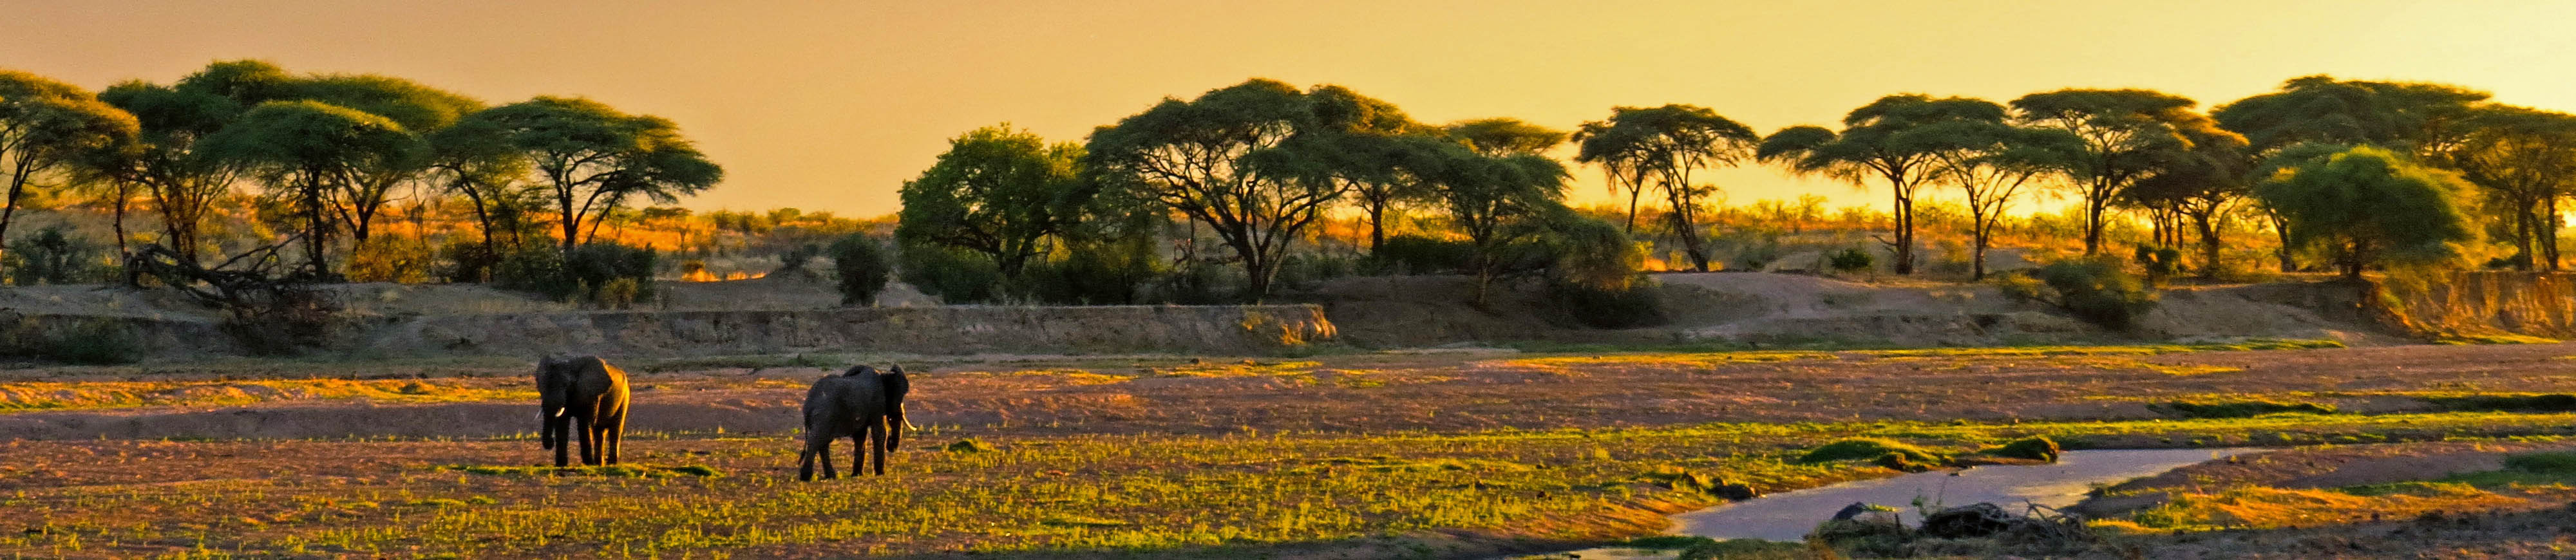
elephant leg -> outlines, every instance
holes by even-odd
[[[889,429],[882,427],[874,427],[869,430],[869,435],[875,450],[874,467],[874,473],[878,476],[885,475],[889,443]]]
[[[555,467],[560,468],[567,467],[569,462],[569,454],[573,445],[569,440],[571,434],[569,433],[571,420],[567,418],[555,418],[550,421],[545,428],[551,436],[553,442],[554,462]]]
[[[622,463],[619,454],[622,447],[622,438],[625,427],[625,413],[621,411],[606,423],[604,430],[606,451],[606,464],[614,465]]]
[[[838,478],[838,473],[833,465],[833,461],[830,455],[830,443],[833,438],[827,437],[822,438],[813,448],[813,452],[823,471],[822,478],[827,480]]]
[[[868,475],[868,429],[859,429],[855,434],[850,434],[850,475]]]
[[[581,463],[586,466],[598,465],[597,447],[598,443],[597,434],[593,427],[592,419],[588,415],[575,416],[573,429],[580,438],[579,448]]]

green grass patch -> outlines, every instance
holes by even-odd
[[[2452,497],[2474,495],[2484,492],[2470,484],[2454,482],[2420,481],[2400,482],[2342,487],[2334,490],[2347,494],[2370,497],[2393,496],[2429,497]]]
[[[2013,441],[2001,446],[1980,450],[1980,454],[1995,457],[2043,461],[2051,463],[2057,462],[2063,450],[2058,443],[2045,436],[2034,436]]]
[[[2509,334],[2455,334],[2437,338],[2434,343],[2446,345],[2493,345],[2516,344],[2558,344],[2561,340],[2532,336]]]
[[[724,474],[717,468],[703,465],[663,466],[629,465],[611,465],[563,467],[523,466],[456,465],[442,465],[438,469],[483,475],[512,476],[582,476],[612,478],[654,478],[680,476],[707,477],[719,477]]]
[[[2334,405],[2320,403],[2253,399],[2238,400],[2181,400],[2149,405],[2153,409],[2164,413],[2191,418],[2247,418],[2272,414],[2333,414],[2339,411]]]
[[[2416,397],[2444,410],[2459,411],[2576,411],[2576,394],[2562,393],[2478,393],[2480,394],[2426,395]]]
[[[1858,460],[1880,460],[1892,455],[1908,463],[1938,465],[1947,463],[1949,459],[1946,455],[1909,444],[1881,438],[1855,438],[1836,441],[1815,448],[1795,459],[1800,463],[1819,463]]]

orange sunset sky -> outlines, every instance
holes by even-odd
[[[298,72],[377,73],[406,77],[501,104],[540,94],[573,94],[673,119],[729,172],[724,184],[686,204],[699,209],[795,207],[869,216],[896,210],[896,190],[965,129],[1007,121],[1054,139],[1072,140],[1169,95],[1187,97],[1259,75],[1298,84],[1339,83],[1398,104],[1425,122],[1507,115],[1562,129],[1605,116],[1613,105],[1700,104],[1766,132],[1794,124],[1824,124],[1881,95],[1900,92],[1979,96],[2001,102],[2029,92],[2066,87],[2149,87],[2215,104],[2262,92],[2300,75],[2449,82],[2492,91],[2500,102],[2576,111],[2576,1],[1787,1],[1736,2],[1072,1],[741,2],[513,1],[18,1],[0,2],[0,65],[96,88],[129,78],[168,82],[218,58],[265,58]],[[1815,192],[1842,204],[1881,204],[1883,193],[1794,178],[1758,166],[1711,175],[1735,203]],[[1578,169],[1577,202],[1606,201],[1596,169]]]

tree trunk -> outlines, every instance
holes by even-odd
[[[124,225],[127,212],[130,189],[130,184],[122,180],[114,180],[112,218],[111,224],[117,247],[119,264],[125,262],[131,255],[128,242],[128,235]]]
[[[1913,230],[1914,215],[1908,189],[1900,185],[1891,188],[1895,192],[1893,210],[1894,233],[1892,270],[1898,275],[1909,275],[1913,272],[1914,252]]]
[[[2264,214],[2275,230],[2279,242],[2275,254],[2278,259],[2279,271],[2285,273],[2297,272],[2297,266],[2294,255],[2294,249],[2290,235],[2287,230],[2286,219],[2275,211],[2265,209]]]
[[[2553,194],[2543,197],[2543,212],[2539,221],[2539,234],[2544,257],[2542,270],[2554,272],[2559,269],[2558,231],[2560,226],[2559,214],[2556,208],[2556,201],[2558,197]]]
[[[1370,225],[1369,242],[1369,251],[1371,256],[1376,256],[1383,244],[1384,238],[1382,224],[1382,217],[1385,206],[1383,202],[1370,202],[1366,208]]]
[[[2221,223],[2218,219],[2218,212],[2214,208],[2208,211],[2193,213],[2193,218],[2202,246],[2202,269],[2199,276],[2204,279],[2215,279],[2222,267],[2220,262],[2221,244],[2219,229]]]
[[[1987,275],[1985,256],[1989,245],[1992,226],[1986,214],[1979,210],[1978,201],[1970,200],[1971,218],[1971,238],[1972,252],[1971,257],[1972,281],[1982,281]]]
[[[15,168],[10,170],[9,185],[5,198],[5,203],[0,203],[0,257],[6,257],[6,232],[13,218],[17,203],[20,198],[25,184],[32,175],[34,167],[29,155],[21,154]],[[5,272],[5,267],[0,265],[0,272]],[[5,259],[0,259],[0,263],[6,263]]]

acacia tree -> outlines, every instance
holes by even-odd
[[[553,204],[560,229],[559,247],[567,259],[583,240],[584,225],[595,234],[599,220],[630,199],[640,197],[663,203],[676,202],[678,197],[702,191],[722,179],[722,169],[681,136],[676,125],[667,119],[646,115],[630,115],[590,99],[541,96],[531,100],[479,111],[462,119],[500,131],[510,148],[525,155],[535,175],[535,184]]]
[[[1369,221],[1369,249],[1372,255],[1384,244],[1384,217],[1394,206],[1432,198],[1420,177],[1405,174],[1401,165],[1413,145],[1405,140],[1427,133],[1424,126],[1411,120],[1402,110],[1391,103],[1362,95],[1338,85],[1321,85],[1306,94],[1315,114],[1314,125],[1282,146],[1296,157],[1282,159],[1304,177],[1300,180],[1330,182],[1350,196]]]
[[[1302,150],[1289,146],[1301,134],[1318,134],[1319,120],[1307,94],[1292,86],[1272,80],[1258,79],[1208,92],[1191,101],[1169,98],[1149,109],[1093,131],[1087,146],[1090,164],[1107,181],[1135,191],[1134,196],[1154,200],[1213,231],[1231,249],[1247,277],[1248,299],[1257,302],[1267,295],[1281,256],[1328,205],[1345,194],[1346,182],[1316,179],[1313,163],[1301,160]]]
[[[1696,170],[1718,166],[1731,166],[1751,157],[1762,138],[1745,126],[1704,107],[1674,104],[1654,108],[1616,107],[1608,120],[1584,123],[1574,137],[1580,148],[1576,161],[1601,164],[1615,179],[1625,175],[1632,189],[1648,184],[1663,194],[1669,207],[1670,226],[1682,241],[1697,271],[1709,271],[1709,256],[1698,233],[1696,212],[1700,200],[1716,191],[1715,187],[1691,181]],[[1632,194],[1629,221],[1633,230],[1636,197]]]
[[[2442,155],[2444,160],[2460,171],[2466,180],[2486,190],[2495,204],[2493,209],[2512,225],[2519,269],[2558,270],[2559,198],[2576,185],[2576,115],[2504,105],[2488,105],[2475,109],[2462,142]]]
[[[406,186],[431,187],[438,152],[431,147],[431,136],[455,123],[464,115],[482,109],[482,104],[474,99],[402,79],[375,75],[326,75],[288,81],[286,97],[318,101],[379,115],[402,126],[405,135],[401,140],[408,146],[395,157],[375,161],[352,171],[352,177],[331,195],[332,215],[349,231],[353,243],[365,243],[371,236],[373,220],[394,197],[397,190]]]
[[[2182,131],[2190,142],[2189,149],[2169,155],[2148,175],[2137,180],[2124,195],[2126,199],[2164,210],[2174,218],[2188,219],[2198,235],[2202,264],[2199,271],[2201,278],[2214,278],[2222,268],[2220,231],[2224,228],[2226,216],[2251,193],[2247,180],[2253,161],[2244,138],[2230,131],[2193,127]],[[2167,246],[2180,246],[2178,223],[2160,225],[2172,238],[2158,241]]]
[[[2489,97],[2488,93],[2444,84],[2340,80],[2322,74],[2285,80],[2280,91],[2252,96],[2214,108],[2210,113],[2223,127],[2248,139],[2248,162],[2263,162],[2294,146],[2312,143],[2377,146],[2438,162],[2441,153],[2466,136],[2464,124],[2475,106]],[[2269,206],[2261,206],[2262,214],[2269,220],[2281,243],[2276,255],[2282,272],[2295,271],[2297,266],[2286,217]],[[2257,183],[2268,176],[2258,173],[2245,179]]]
[[[903,184],[900,192],[902,206],[895,236],[904,243],[931,243],[984,254],[1005,278],[1016,278],[1029,261],[1048,252],[1051,239],[1059,238],[1082,219],[1097,190],[1083,179],[1078,166],[1084,154],[1082,145],[1068,142],[1050,144],[1031,132],[1014,130],[1008,124],[977,129],[950,140],[950,148],[916,178]]]
[[[2060,166],[2055,157],[2068,152],[2075,139],[2062,131],[2021,127],[2002,121],[1999,105],[1992,119],[1965,118],[1924,125],[1901,134],[1912,138],[1905,142],[1922,148],[1934,172],[1928,181],[1945,182],[1961,190],[1971,219],[1971,267],[1973,279],[1982,280],[1986,274],[1985,256],[1995,230],[2011,204],[2026,188],[2043,180]]]
[[[256,172],[268,188],[283,198],[299,217],[306,255],[305,274],[308,278],[329,278],[334,276],[326,254],[338,221],[330,216],[330,197],[360,179],[361,170],[387,165],[389,161],[415,156],[406,152],[418,148],[414,137],[395,122],[375,114],[315,101],[271,101],[256,106],[233,123],[202,141],[208,156],[230,161]]]
[[[2082,141],[2081,149],[2058,158],[2079,195],[2085,215],[2084,241],[2087,255],[2099,254],[2106,212],[2128,188],[2192,146],[2184,129],[2216,129],[2216,122],[2190,109],[2197,103],[2189,99],[2160,92],[2138,89],[2068,89],[2027,95],[2011,102],[2020,120],[2029,125],[2064,130]]]
[[[1569,212],[1561,203],[1566,172],[1562,164],[1543,155],[1499,149],[1489,155],[1467,140],[1427,139],[1411,151],[1405,166],[1431,186],[1451,222],[1470,244],[1472,255],[1469,267],[1476,275],[1475,303],[1484,304],[1492,280],[1514,265],[1506,260],[1507,247],[1527,241],[1545,230],[1551,220]]]
[[[2000,123],[2004,117],[2003,107],[1980,99],[1957,97],[1935,99],[1919,93],[1886,96],[1848,113],[1840,133],[1818,126],[1791,126],[1765,138],[1756,154],[1762,160],[1783,164],[1794,173],[1827,177],[1862,186],[1869,177],[1887,181],[1894,197],[1891,209],[1893,240],[1884,240],[1893,252],[1895,274],[1911,274],[1914,264],[1914,202],[1917,189],[1941,172],[1935,161],[1939,152],[1964,149],[1942,134],[1923,134],[1924,128],[1956,123]]]
[[[2457,255],[2455,245],[2476,239],[2455,198],[2470,186],[2448,172],[2416,164],[2402,155],[2378,147],[2312,144],[2286,149],[2265,166],[2274,173],[2255,188],[2255,195],[2287,218],[2291,239],[2301,246],[2317,247],[2331,254],[2346,278],[2357,279],[2366,266],[2399,262],[2437,262]]]
[[[5,246],[6,233],[23,192],[41,176],[63,168],[93,152],[130,141],[138,132],[138,124],[132,116],[100,101],[91,93],[80,88],[25,72],[0,70],[0,180],[6,180],[5,202],[0,202],[0,246]]]

